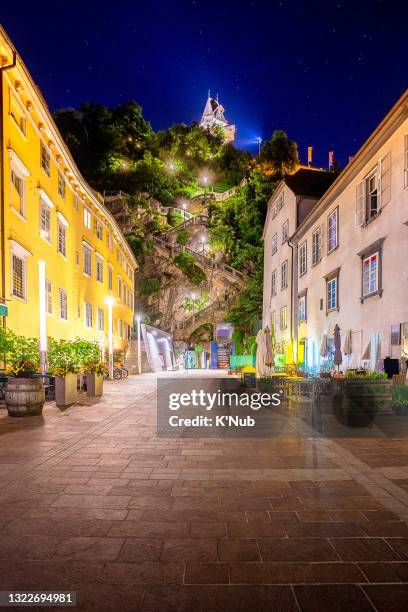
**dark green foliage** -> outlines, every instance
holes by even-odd
[[[195,262],[195,258],[191,253],[185,252],[186,253],[181,253],[175,256],[173,260],[174,264],[181,270],[192,284],[198,286],[204,281],[206,277],[204,272]]]
[[[185,229],[181,229],[177,231],[176,236],[176,241],[179,246],[187,246],[189,239],[189,234],[187,230]]]
[[[213,340],[213,327],[212,323],[203,323],[195,329],[192,333],[190,337],[190,342],[208,342]]]
[[[170,210],[167,214],[167,220],[168,224],[174,227],[183,223],[183,215],[181,212],[177,211]]]
[[[232,334],[232,341],[234,342],[235,346],[235,354],[240,355],[244,354],[243,353],[244,348],[243,341],[243,332],[241,331],[234,331]]]
[[[151,295],[158,292],[161,286],[161,280],[157,277],[151,277],[149,278],[143,278],[140,283],[139,288],[139,293],[146,296]]]

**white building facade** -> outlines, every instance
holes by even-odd
[[[269,202],[267,216],[263,235],[264,247],[263,327],[268,325],[273,332],[278,354],[285,355],[287,359],[291,360],[291,355],[287,355],[287,351],[291,349],[294,336],[293,322],[294,318],[293,284],[294,256],[293,246],[289,241],[290,236],[295,232],[299,224],[316,204],[320,196],[334,179],[334,175],[327,172],[306,168],[301,168],[293,175],[287,177],[280,182]]]
[[[384,357],[400,359],[403,369],[408,355],[408,90],[396,104],[347,166],[319,200],[290,236],[290,243],[293,247],[293,280],[291,287],[293,338],[292,344],[295,359],[309,371],[331,366],[334,346],[333,334],[336,323],[340,326],[343,352],[343,369],[361,367],[381,371]],[[268,300],[267,287],[265,287],[264,302],[264,316]],[[269,246],[265,245],[265,260],[267,260]]]

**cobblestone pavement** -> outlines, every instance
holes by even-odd
[[[43,417],[11,419],[0,409],[0,590],[76,590],[79,610],[118,611],[207,610],[302,610],[315,612],[321,610],[407,610],[408,599],[408,440],[395,438],[341,439],[283,438],[243,439],[166,439],[155,436],[155,378],[150,375],[105,384],[105,395],[100,402],[79,404],[60,412],[52,403],[45,407]]]

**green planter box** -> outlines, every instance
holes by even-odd
[[[256,363],[256,355],[230,355],[230,369],[235,372],[239,368],[246,366],[251,366],[255,367]]]

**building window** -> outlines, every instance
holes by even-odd
[[[376,169],[370,176],[365,179],[366,206],[366,221],[378,214],[379,208],[378,178],[377,171]]]
[[[59,218],[57,223],[58,229],[58,244],[57,248],[59,253],[65,257],[66,257],[66,223],[65,223],[60,219]]]
[[[86,302],[84,305],[85,311],[85,327],[88,328],[92,328],[93,326],[93,311],[92,304]]]
[[[283,208],[284,204],[284,192],[281,192],[281,194],[279,196],[277,204],[278,206],[278,210],[281,210]]]
[[[289,222],[290,221],[286,220],[282,227],[282,243],[284,243],[288,241],[289,235]]]
[[[48,315],[52,315],[53,310],[52,297],[52,284],[47,278],[45,282],[46,286],[46,311]]]
[[[404,188],[408,187],[408,134],[404,136]]]
[[[277,233],[274,233],[272,237],[272,247],[271,252],[273,256],[277,251]]]
[[[118,296],[120,300],[122,297],[122,281],[120,277],[118,277]]]
[[[108,289],[112,291],[113,289],[113,269],[111,265],[112,264],[108,264]]]
[[[123,338],[123,323],[121,319],[119,319],[118,322],[118,333],[119,337]]]
[[[301,295],[303,296],[299,297],[298,304],[298,322],[302,322],[306,321],[306,295]]]
[[[26,121],[23,112],[14,98],[10,96],[10,115],[24,136],[26,133]]]
[[[336,276],[327,281],[327,312],[338,308],[338,277]]]
[[[41,147],[40,154],[41,162],[41,166],[48,176],[50,176],[50,155],[48,150],[44,143],[41,140]]]
[[[12,192],[11,203],[15,209],[20,215],[24,216],[24,179],[18,175],[16,171],[12,167],[11,172],[11,176]]]
[[[75,195],[74,196],[74,207],[76,211],[79,211],[80,209],[80,200],[79,196]]]
[[[92,214],[90,210],[85,206],[84,205],[83,212],[83,222],[86,228],[91,229],[92,219]]]
[[[66,183],[63,175],[61,171],[59,169],[58,171],[58,192],[61,197],[61,198],[65,200],[66,194]]]
[[[315,265],[321,261],[322,255],[322,234],[321,227],[320,227],[312,233],[312,265]]]
[[[26,262],[25,258],[17,254],[13,253],[12,258],[12,290],[13,296],[23,299],[27,298],[26,297]]]
[[[287,306],[284,306],[280,308],[280,329],[283,330],[287,328]]]
[[[276,217],[277,213],[277,206],[275,203],[272,207],[272,219],[274,219]]]
[[[328,220],[328,253],[332,252],[333,250],[337,248],[338,244],[338,208],[329,215]]]
[[[113,240],[111,232],[107,231],[106,236],[107,234],[107,241],[108,249],[112,254],[113,250]]]
[[[91,276],[92,274],[92,251],[88,246],[84,245],[83,246],[83,271],[87,276]]]
[[[276,294],[276,288],[277,290],[276,283],[277,271],[276,268],[273,272],[272,270],[271,279],[271,297],[275,296]]]
[[[305,240],[299,247],[299,276],[300,276],[304,275],[307,271],[307,243]]]
[[[375,253],[364,259],[363,260],[363,268],[362,272],[363,276],[363,297],[367,296],[377,291],[378,289],[378,253]]]
[[[68,315],[67,308],[67,292],[59,287],[58,293],[59,311],[59,318],[63,320],[67,320],[68,318],[67,313]]]
[[[123,258],[122,253],[119,248],[120,247],[117,247],[117,251],[116,255],[117,261],[121,267],[123,260]]]
[[[97,219],[95,219],[95,233],[98,239],[102,240],[103,238],[103,224]]]
[[[50,208],[47,202],[46,203],[42,197],[40,197],[40,233],[41,237],[45,239],[46,241],[51,242],[51,215]]]
[[[104,331],[104,309],[102,308],[98,308],[97,311],[97,318],[98,330],[100,331]]]
[[[103,283],[104,273],[104,267],[103,258],[98,255],[96,255],[96,280],[101,283]]]
[[[282,290],[287,288],[288,284],[288,260],[286,260],[282,262],[281,267],[281,288]]]

